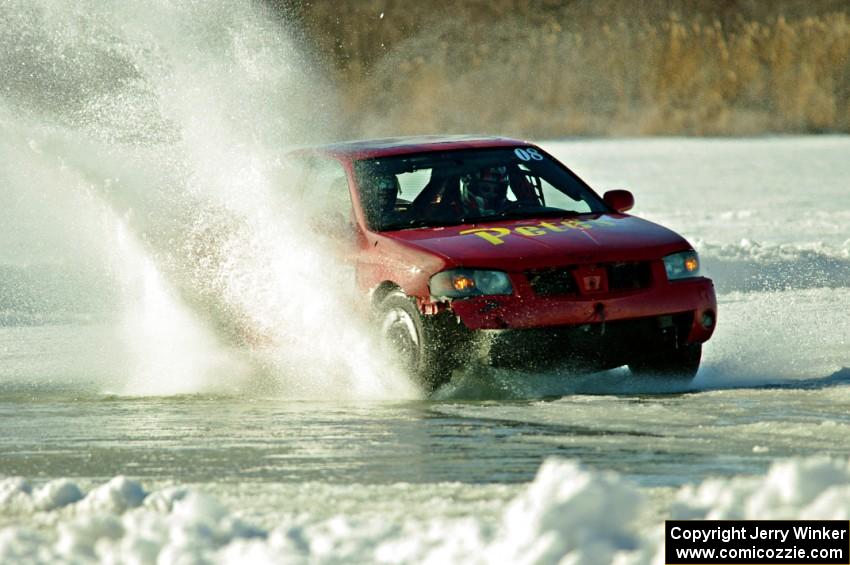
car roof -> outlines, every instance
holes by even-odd
[[[458,149],[467,149],[522,146],[531,144],[526,141],[504,137],[473,135],[423,135],[417,136],[395,137],[341,142],[313,148],[311,151],[330,155],[340,158],[346,158],[359,159],[435,151],[440,151]]]

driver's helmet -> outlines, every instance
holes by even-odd
[[[395,175],[391,174],[382,174],[380,175],[375,175],[366,186],[367,190],[366,199],[366,207],[370,217],[379,221],[386,218],[394,213],[397,200],[400,189],[399,181]]]
[[[463,177],[462,182],[461,197],[464,205],[468,211],[475,211],[482,212],[496,210],[505,203],[509,181],[507,166],[492,166],[480,169]]]

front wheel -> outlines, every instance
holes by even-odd
[[[388,295],[381,303],[378,310],[378,321],[381,335],[393,355],[402,367],[428,391],[432,391],[450,380],[452,371],[457,365],[457,357],[454,352],[458,350],[459,338],[434,316],[426,317],[421,314],[412,299],[399,290]]]
[[[700,365],[702,348],[702,343],[681,345],[675,348],[667,348],[649,355],[628,365],[631,372],[638,376],[647,376],[658,377],[685,383],[690,382],[695,376]]]

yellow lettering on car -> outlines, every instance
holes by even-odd
[[[547,231],[543,227],[535,226],[523,226],[517,227],[514,231],[521,235],[530,236],[534,237],[535,236],[547,235]]]
[[[553,232],[565,232],[576,229],[587,230],[603,225],[607,226],[614,225],[614,221],[606,218],[597,218],[591,222],[573,219],[563,220],[558,223],[548,222],[541,222],[536,225],[519,226],[512,229],[501,227],[477,228],[458,232],[463,235],[469,234],[478,236],[494,245],[500,245],[505,243],[504,238],[512,233],[519,235],[531,237],[543,236]]]
[[[540,225],[541,227],[546,228],[552,231],[557,232],[562,232],[567,231],[568,228],[566,228],[562,226],[560,227],[554,224],[547,222],[541,222]]]
[[[479,228],[461,231],[460,234],[473,234],[478,236],[495,245],[499,245],[503,244],[502,238],[510,234],[511,230],[507,228],[497,227],[490,228]]]
[[[587,223],[579,220],[564,220],[560,223],[568,228],[583,229],[590,227]]]

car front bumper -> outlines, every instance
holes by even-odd
[[[665,317],[676,315],[680,321],[685,315],[689,325],[678,339],[682,343],[701,343],[710,339],[716,325],[717,305],[713,283],[710,279],[700,277],[677,281],[663,281],[649,288],[625,292],[559,296],[536,296],[528,286],[518,284],[512,296],[483,296],[453,301],[450,305],[451,310],[469,330],[524,330],[538,328],[593,327],[603,331],[606,324],[635,320],[658,319],[663,326]]]

